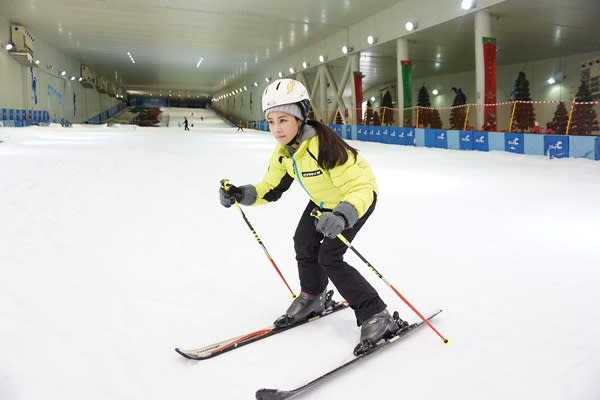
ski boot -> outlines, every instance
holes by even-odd
[[[354,349],[353,353],[357,356],[368,351],[376,346],[379,341],[383,339],[385,340],[389,339],[399,332],[405,322],[400,319],[398,313],[395,311],[393,318],[386,309],[382,311],[377,313],[367,320],[361,325],[361,335],[359,344]]]
[[[323,313],[330,304],[332,292],[323,291],[322,293],[315,295],[304,292],[301,292],[293,301],[287,310],[285,314],[278,318],[273,324],[277,327],[282,327],[291,325],[308,319],[313,316]]]

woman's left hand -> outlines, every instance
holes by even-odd
[[[345,229],[345,221],[342,217],[337,215],[332,212],[323,212],[320,217],[316,224],[316,230],[321,233],[328,238],[335,238],[339,234]]]

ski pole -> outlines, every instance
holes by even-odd
[[[422,315],[385,277],[367,260],[353,247],[350,241],[348,241],[341,233],[336,236],[340,240],[360,258],[379,278],[393,290],[396,294],[413,312],[419,316],[423,322],[427,325],[442,339],[444,343],[449,343],[448,339],[443,336],[430,322],[427,318]],[[318,208],[314,208],[311,212],[311,216],[315,217],[316,219],[320,219],[322,213]]]
[[[259,244],[262,248],[265,254],[286,286],[292,295],[293,299],[297,296],[291,288],[282,273],[269,253],[267,249],[261,240],[256,231],[246,216],[236,199],[235,204],[237,208],[240,212],[245,222]],[[229,191],[231,185],[228,179],[222,179],[220,182],[222,190]]]

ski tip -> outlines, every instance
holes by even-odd
[[[256,395],[256,400],[276,400],[283,399],[285,398],[280,396],[280,391],[276,389],[263,389],[265,388],[257,390]]]
[[[191,357],[184,351],[178,348],[175,348],[175,352],[176,352],[180,355],[188,359],[191,359]]]

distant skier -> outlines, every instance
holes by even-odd
[[[186,117],[184,117],[184,129],[185,131],[189,131],[189,125],[188,121]]]
[[[296,178],[311,198],[301,216],[293,238],[302,292],[293,301],[285,313],[273,323],[277,326],[287,326],[324,312],[328,280],[333,283],[355,312],[357,322],[361,329],[360,341],[354,352],[364,349],[367,343],[375,343],[396,333],[399,327],[388,311],[386,305],[373,287],[359,272],[342,259],[348,247],[336,236],[342,232],[347,240],[353,240],[375,208],[378,190],[375,177],[367,161],[352,147],[327,126],[308,118],[310,102],[306,88],[299,82],[292,79],[280,79],[267,86],[263,94],[262,107],[271,132],[278,144],[272,154],[266,174],[260,183],[236,187],[232,185],[227,190],[220,188],[220,202],[225,207],[229,207],[237,202],[245,206],[265,204],[278,200]],[[318,207],[322,213],[318,221],[311,215],[311,211]]]
[[[243,122],[240,120],[238,124],[238,128],[236,132],[239,132],[241,129],[241,132],[244,132],[243,127]]]

